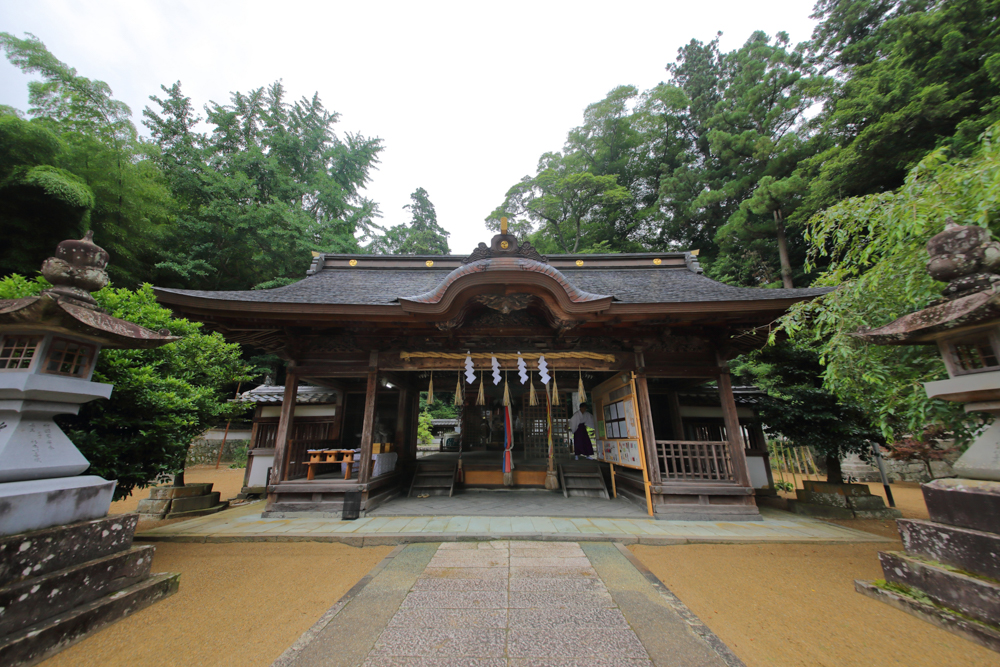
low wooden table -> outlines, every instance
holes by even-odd
[[[317,450],[306,450],[309,457],[307,475],[307,480],[313,480],[315,477],[315,466],[323,464],[332,464],[337,463],[346,464],[344,480],[349,479],[350,477],[354,460],[355,450],[349,449],[321,449]]]

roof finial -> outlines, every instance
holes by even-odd
[[[508,219],[505,217],[501,217],[500,223],[501,227],[500,228],[500,233],[505,236],[508,232]]]

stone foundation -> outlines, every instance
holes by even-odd
[[[119,619],[176,592],[180,574],[149,574],[155,546],[133,546],[132,541],[138,518],[134,515],[119,515],[0,538],[0,653],[0,665],[34,665]]]
[[[178,487],[168,486],[152,487],[149,498],[139,501],[138,512],[141,517],[147,519],[164,519],[183,518],[211,514],[226,509],[229,505],[228,501],[220,501],[220,492],[212,492],[213,483],[189,484]]]
[[[900,518],[901,514],[898,510],[886,507],[883,498],[872,494],[867,485],[861,484],[834,484],[809,480],[804,480],[802,489],[796,491],[796,500],[787,500],[789,511],[810,516],[840,519],[868,518],[887,519]]]

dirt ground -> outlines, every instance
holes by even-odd
[[[152,571],[182,573],[178,593],[112,625],[41,664],[47,667],[132,667],[136,665],[218,667],[267,667],[363,576],[391,551],[392,547],[357,548],[341,544],[299,543],[239,543],[227,544],[157,543]]]
[[[998,654],[854,591],[853,580],[883,578],[876,552],[903,549],[894,521],[861,520],[831,522],[891,538],[895,543],[873,544],[823,545],[782,544],[768,545],[686,545],[662,547],[632,546],[632,551],[652,571],[750,667],[781,665],[804,665],[828,667],[868,667],[874,665],[904,665],[914,667],[950,665],[977,666],[1000,666]],[[907,518],[929,518],[918,483],[894,483],[891,487],[897,507]],[[872,492],[885,496],[881,484],[869,484]]]

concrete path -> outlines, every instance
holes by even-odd
[[[629,552],[619,545],[604,543],[497,541],[421,544],[399,548],[274,663],[274,667],[418,667],[483,666],[641,667],[667,665],[678,667],[737,667],[743,663],[649,573],[640,569]]]
[[[238,507],[215,514],[140,532],[135,538],[147,541],[202,542],[277,541],[323,541],[348,543],[356,546],[393,545],[410,543],[489,540],[494,538],[549,541],[607,541],[650,544],[788,542],[833,543],[890,541],[879,536],[779,510],[761,508],[761,520],[736,522],[688,521],[669,521],[629,518],[496,516],[390,517],[368,517],[352,521],[343,521],[333,518],[306,517],[290,519],[262,518],[263,502]]]

